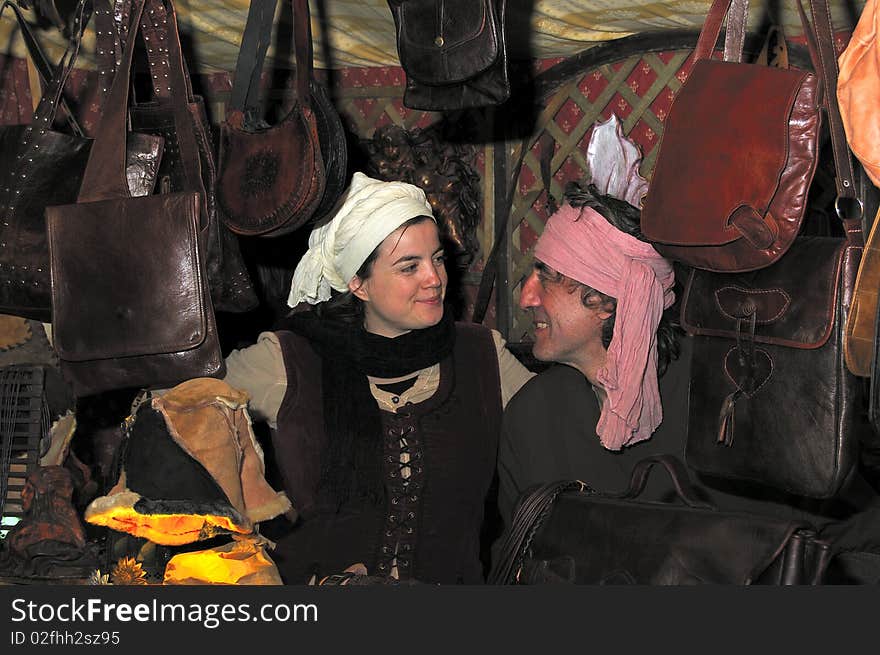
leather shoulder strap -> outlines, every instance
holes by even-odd
[[[227,109],[243,111],[246,124],[254,124],[259,120],[261,113],[259,98],[261,73],[271,37],[278,0],[251,0],[244,32],[242,36],[233,82],[233,86]]]
[[[62,109],[73,134],[83,138],[84,133],[73,112],[68,105],[63,94],[64,87],[77,59],[82,43],[83,34],[91,16],[91,3],[86,0],[79,0],[74,15],[74,26],[65,51],[57,67],[53,66],[43,51],[32,30],[17,4],[9,0],[5,0],[0,7],[0,17],[7,6],[11,9],[19,25],[20,31],[30,58],[40,78],[45,90],[43,96],[46,102],[38,104],[35,111],[34,124],[44,123],[50,125],[54,122],[57,110]]]
[[[262,113],[259,100],[260,77],[271,38],[277,4],[277,0],[252,0],[242,40],[234,76],[232,93],[228,107],[232,123],[242,122],[246,126],[257,124]],[[293,16],[296,88],[297,102],[306,109],[311,107],[310,82],[313,76],[313,59],[311,21],[308,0],[292,0]]]
[[[130,28],[122,61],[116,73],[108,96],[100,130],[92,147],[80,191],[78,202],[85,202],[114,198],[129,197],[130,193],[125,175],[127,124],[130,79],[136,36],[141,24],[140,19],[145,6],[144,0],[133,0]],[[186,180],[185,190],[204,192],[199,166],[199,154],[194,128],[187,104],[187,83],[175,13],[171,0],[146,0],[146,6],[151,7],[161,3],[167,12],[168,24],[168,35],[165,42],[169,68],[168,86],[178,92],[171,94],[169,101],[173,109],[175,133],[177,137]]]
[[[864,246],[864,236],[862,231],[863,207],[856,186],[856,179],[850,151],[847,143],[837,98],[838,65],[834,45],[831,16],[826,0],[811,0],[812,26],[808,20],[801,0],[797,0],[797,7],[817,74],[821,76],[823,88],[823,105],[826,111],[836,171],[835,180],[837,194],[835,209],[843,224],[848,243],[854,246]]]
[[[506,532],[496,561],[487,579],[487,584],[496,585],[513,584],[525,554],[529,547],[535,534],[549,514],[559,494],[571,490],[578,490],[592,494],[593,490],[582,482],[565,480],[544,484],[534,489],[520,501],[514,513],[511,524]]]

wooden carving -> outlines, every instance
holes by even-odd
[[[479,177],[473,169],[474,148],[468,145],[446,141],[434,126],[422,130],[418,128],[408,131],[396,125],[378,127],[372,139],[365,141],[365,147],[370,159],[367,173],[373,177],[387,181],[398,180],[417,185],[424,190],[437,220],[441,235],[457,264],[466,268],[480,252],[476,229],[480,222]]]

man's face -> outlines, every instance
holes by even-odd
[[[519,307],[532,311],[535,339],[533,354],[540,361],[553,361],[574,366],[584,372],[595,368],[596,362],[590,360],[597,355],[604,354],[601,338],[602,324],[611,314],[598,308],[584,306],[581,299],[582,286],[560,277],[556,271],[540,262],[536,262],[535,267],[522,286],[519,302]]]

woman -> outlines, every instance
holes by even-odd
[[[255,346],[229,354],[227,382],[251,393],[250,412],[270,424],[275,458],[287,492],[301,518],[292,532],[279,540],[273,555],[286,584],[303,584],[363,563],[370,575],[437,583],[480,583],[483,579],[479,553],[485,499],[493,477],[502,406],[531,375],[505,348],[498,333],[473,324],[456,324],[444,306],[447,278],[437,227],[422,189],[400,182],[380,182],[357,172],[333,220],[310,233],[309,249],[295,269],[288,304],[295,308],[304,302],[314,306],[306,311],[292,313],[274,332],[261,334]]]

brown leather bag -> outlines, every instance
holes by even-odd
[[[268,127],[254,109],[259,92],[253,73],[261,68],[265,49],[259,47],[259,34],[265,42],[267,30],[270,37],[275,0],[252,0],[235,74],[233,93],[228,104],[226,120],[221,124],[218,165],[217,201],[222,219],[233,232],[243,235],[280,236],[294,231],[312,220],[324,194],[326,182],[316,117],[311,98],[312,46],[308,0],[293,0],[294,32],[296,63],[296,102],[281,122]]]
[[[83,31],[90,20],[91,2],[78,3],[74,16],[75,25],[64,56],[56,69],[46,58],[16,5],[4,1],[0,13],[9,7],[17,21],[31,58],[45,85],[45,90],[29,125],[0,126],[0,213],[3,217],[0,227],[0,312],[46,322],[51,321],[51,301],[48,251],[44,213],[46,205],[72,202],[76,199],[93,139],[86,136],[72,112],[65,105],[63,91],[76,62],[81,48]],[[163,150],[162,138],[134,133],[127,143],[128,176],[133,194],[144,194],[152,191]],[[105,49],[104,38],[112,28],[106,10],[99,9],[93,15],[99,37],[99,53]],[[99,55],[99,85],[108,86],[115,67],[113,60]],[[53,127],[59,107],[65,109],[68,131]]]
[[[77,204],[51,207],[46,210],[51,270],[54,344],[61,360],[61,370],[79,396],[120,388],[172,386],[191,377],[221,377],[225,373],[207,281],[204,253],[204,231],[207,224],[196,139],[186,99],[186,82],[175,15],[170,0],[165,0],[169,27],[167,46],[175,125],[187,182],[185,191],[131,198],[125,183],[123,163],[130,73],[143,0],[135,0],[122,64],[111,88],[106,111],[88,161]],[[150,6],[162,0],[147,0]]]
[[[741,63],[747,8],[746,0],[714,0],[694,51],[695,64],[669,111],[641,218],[641,230],[663,256],[692,266],[719,272],[751,271],[772,264],[786,252],[798,234],[805,212],[807,196],[817,165],[820,120],[822,60],[812,59],[816,74],[800,70]],[[727,25],[724,62],[711,59],[725,16]],[[811,37],[812,29],[800,10],[806,34]]]
[[[831,237],[799,237],[784,257],[770,267],[748,273],[726,274],[692,270],[682,301],[682,326],[693,338],[686,461],[692,469],[702,474],[766,485],[799,496],[826,498],[835,496],[856,464],[861,430],[865,429],[862,384],[843,366],[843,328],[861,248]]]

